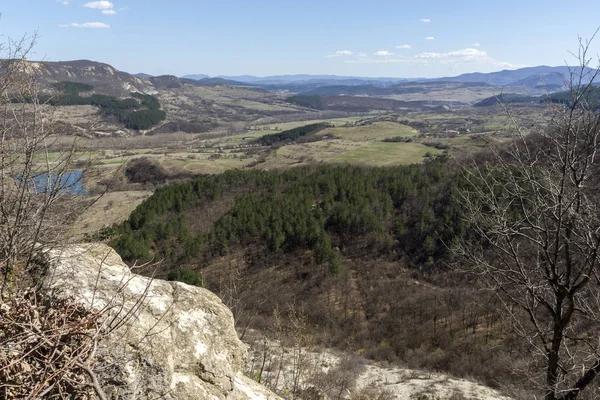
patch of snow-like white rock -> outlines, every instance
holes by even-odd
[[[512,400],[500,392],[472,381],[455,378],[442,374],[410,369],[394,365],[384,365],[357,357],[353,362],[348,363],[352,355],[326,348],[315,348],[283,346],[280,341],[267,339],[258,332],[251,330],[248,336],[250,343],[250,361],[247,368],[252,373],[261,375],[264,382],[275,382],[277,392],[289,392],[294,385],[299,385],[300,390],[310,390],[316,382],[319,391],[335,380],[340,380],[340,373],[346,375],[354,383],[343,389],[345,398],[379,398],[378,396],[385,393],[381,398],[404,400],[411,399],[435,399],[462,398],[472,400]],[[338,392],[339,388],[333,391]]]
[[[434,399],[447,399],[454,395],[461,396],[466,399],[489,400],[511,400],[497,391],[468,380],[452,378],[443,374],[393,367],[385,367],[370,363],[358,377],[357,382],[357,388],[375,387],[386,390],[396,399],[409,399],[427,395]]]
[[[102,244],[85,244],[45,251],[44,256],[45,270],[41,278],[42,289],[56,296],[71,296],[90,309],[104,310],[108,321],[113,318],[121,325],[103,340],[98,355],[103,364],[112,367],[99,374],[106,393],[121,399],[226,399],[255,400],[280,399],[276,395],[240,373],[246,357],[246,348],[237,337],[231,312],[217,296],[207,290],[177,282],[155,280],[132,273],[112,248]]]

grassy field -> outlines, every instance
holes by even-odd
[[[148,150],[146,152],[140,151],[133,155],[123,157],[104,159],[100,159],[100,166],[111,168],[124,164],[133,159],[144,157],[152,159],[156,161],[165,168],[168,173],[175,174],[183,172],[194,174],[212,174],[221,173],[229,169],[242,168],[246,167],[253,160],[250,158],[233,158],[233,155],[229,153],[218,153],[214,150],[193,152],[187,151],[158,153]],[[214,158],[217,154],[221,155],[221,158]]]
[[[355,142],[337,139],[326,140],[299,144],[294,144],[282,147],[273,152],[267,161],[266,165],[267,169],[278,168],[282,168],[292,165],[301,165],[313,163],[319,163],[328,162],[332,159],[352,150],[359,148],[361,144]]]
[[[322,119],[307,120],[303,121],[296,121],[284,123],[270,124],[256,124],[255,128],[259,130],[265,130],[269,131],[274,130],[285,130],[292,129],[298,127],[322,122],[326,122],[331,124],[337,126],[348,124],[352,124],[364,118],[365,117],[348,117],[344,118]]]
[[[416,136],[420,133],[411,127],[392,122],[383,121],[367,125],[347,127],[338,127],[326,129],[318,133],[318,136],[326,136],[330,135],[334,137],[347,140],[360,142],[377,141],[387,138],[399,136],[406,137]]]
[[[417,142],[399,143],[390,143],[370,141],[360,141],[340,139],[330,139],[321,141],[299,144],[294,144],[281,147],[271,154],[258,168],[267,169],[283,169],[294,166],[299,166],[317,163],[346,163],[359,165],[386,166],[416,163],[422,162],[426,154],[433,156],[444,153],[443,151]]]
[[[246,132],[224,138],[212,139],[210,143],[216,143],[220,142],[224,143],[233,142],[238,142],[256,139],[265,135],[279,132],[307,125],[318,123],[326,122],[336,126],[351,125],[363,118],[364,117],[349,117],[345,118],[321,119],[298,121],[274,124],[261,124],[253,125],[251,129]]]
[[[427,154],[432,155],[442,154],[442,151],[437,149],[426,146],[420,143],[389,143],[376,142],[369,143],[356,149],[347,152],[331,159],[329,161],[335,163],[345,163],[362,165],[385,166],[416,163],[422,162],[424,158]]]
[[[293,166],[321,163],[345,163],[382,166],[423,162],[425,154],[435,155],[443,153],[434,146],[442,144],[449,156],[462,156],[485,146],[486,140],[462,135],[455,137],[429,137],[421,135],[415,128],[395,122],[385,120],[365,123],[363,117],[360,126],[355,124],[359,117],[327,120],[335,126],[317,133],[318,141],[288,144],[274,150],[251,147],[227,150],[227,146],[249,144],[252,138],[275,132],[268,130],[253,130],[239,135],[202,141],[202,145],[211,147],[199,147],[200,142],[196,141],[192,135],[181,138],[180,148],[161,147],[135,148],[128,150],[107,149],[83,152],[76,158],[80,160],[95,159],[105,171],[104,175],[108,174],[132,159],[143,157],[151,158],[163,166],[169,174],[210,174],[221,173],[229,169],[254,167],[268,169],[283,169]],[[322,119],[281,124],[276,132],[290,128],[323,121]],[[413,141],[405,143],[390,143],[381,141],[392,137],[412,137]],[[451,114],[446,120],[452,120],[463,116]],[[434,122],[443,115],[434,115],[430,116]],[[140,147],[152,142],[144,143],[145,138],[140,138]],[[58,154],[50,153],[51,158],[55,158]]]
[[[82,214],[78,216],[73,228],[73,241],[79,241],[83,240],[85,234],[90,234],[96,232],[106,226],[110,226],[115,223],[119,223],[128,218],[130,214],[141,202],[153,193],[150,191],[119,191],[117,192],[110,192],[103,195],[90,207],[85,210]]]
[[[169,173],[186,172],[196,174],[216,174],[224,172],[227,170],[239,168],[245,168],[253,159],[226,158],[216,159],[180,157],[180,156],[164,157],[157,158],[159,162]]]
[[[405,121],[412,125],[414,121],[418,121],[438,131],[444,126],[452,127],[470,122],[501,129],[506,120],[491,110],[475,110],[446,113],[415,113],[401,116],[379,115],[372,117],[351,117],[322,120],[297,121],[279,124],[254,125],[252,129],[234,136],[216,137],[209,139],[199,139],[197,135],[178,135],[158,137],[143,137],[95,141],[87,140],[83,142],[84,146],[93,150],[77,153],[76,160],[95,160],[108,173],[125,164],[132,159],[142,157],[152,158],[162,165],[169,173],[208,174],[221,173],[229,169],[254,167],[268,169],[284,169],[292,166],[316,163],[352,163],[362,165],[390,165],[422,162],[425,154],[437,155],[443,152],[438,148],[445,148],[450,157],[460,157],[487,146],[486,140],[475,135],[424,135],[415,128],[395,121]],[[287,144],[274,150],[249,146],[256,137],[318,122],[328,122],[334,126],[317,133],[318,140],[313,142]],[[410,137],[413,141],[406,143],[390,143],[381,141],[393,137]],[[57,159],[59,153],[54,152],[49,154],[51,160]]]

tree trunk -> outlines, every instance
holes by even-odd
[[[563,396],[556,399],[557,400],[575,400],[583,389],[589,385],[593,380],[600,372],[600,359],[597,359],[592,368],[588,369],[581,379],[575,384],[574,388],[567,393]]]

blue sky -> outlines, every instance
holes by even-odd
[[[456,1],[324,0],[285,1],[263,0],[246,1],[138,0],[85,1],[77,0],[7,0],[0,3],[0,39],[17,38],[37,30],[40,37],[31,58],[52,61],[87,59],[108,63],[123,71],[181,75],[196,73],[215,75],[335,74],[340,75],[404,77],[437,77],[477,71],[484,72],[538,65],[561,65],[574,59],[568,51],[576,51],[578,35],[588,39],[600,25],[600,1],[581,0],[576,3],[551,0]],[[592,45],[593,56],[600,52],[600,36]]]

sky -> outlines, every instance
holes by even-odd
[[[181,76],[186,74],[233,75],[331,74],[350,76],[410,78],[452,76],[469,72],[489,72],[527,66],[572,64],[577,61],[570,52],[578,52],[578,37],[591,38],[600,24],[600,0],[581,0],[575,3],[553,0],[454,1],[426,0],[411,1],[395,0],[307,0],[299,1],[277,0],[212,1],[204,0],[115,0],[108,1],[62,0],[3,0],[0,4],[0,43],[38,33],[38,40],[29,59],[52,61],[86,59],[108,63],[120,70],[132,73],[167,74]],[[600,50],[600,35],[591,45],[590,54],[595,59]]]

